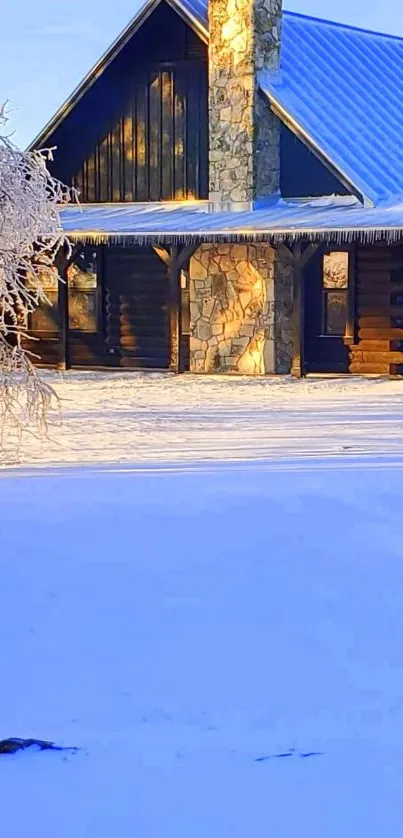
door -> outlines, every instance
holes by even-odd
[[[350,272],[350,256],[348,250],[332,249],[324,251],[320,247],[305,269],[305,360],[306,372],[331,373],[347,373],[349,369],[349,325],[351,321],[349,285],[351,281]]]
[[[105,335],[106,352],[116,361],[116,365],[137,368],[150,368],[167,369],[169,365],[168,292],[168,279],[166,266],[151,247],[121,247],[105,247],[103,278],[104,285]]]

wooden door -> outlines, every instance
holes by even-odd
[[[349,369],[348,329],[351,318],[349,307],[350,257],[348,251],[332,249],[325,251],[320,248],[305,268],[305,358],[306,372],[329,373],[347,373]]]

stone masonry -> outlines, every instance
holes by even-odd
[[[190,310],[191,326],[190,349],[190,368],[191,372],[254,374],[290,372],[291,358],[292,267],[280,260],[278,254],[266,244],[224,244],[220,245],[202,245],[192,258],[190,265]]]
[[[271,196],[280,190],[280,125],[259,88],[258,75],[262,67],[278,70],[280,59],[282,0],[209,0],[209,134],[210,208],[237,210],[253,207],[254,202]],[[292,267],[280,260],[278,252],[266,244],[223,244],[203,244],[192,257],[190,265],[190,368],[192,372],[249,374],[288,373],[291,365]]]
[[[210,34],[209,57],[209,138],[210,200],[212,207],[241,209],[251,205],[254,200],[265,198],[279,191],[280,124],[258,86],[258,72],[263,67],[277,69],[279,65],[281,36],[282,0],[209,0],[209,28]]]

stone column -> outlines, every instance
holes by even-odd
[[[191,326],[190,349],[190,370],[194,372],[215,373],[234,373],[252,375],[289,372],[292,354],[291,316],[292,312],[292,266],[281,261],[277,251],[265,244],[222,244],[218,245],[202,245],[192,257],[190,265],[190,312]]]
[[[280,126],[278,120],[271,111],[267,100],[258,88],[258,72],[262,67],[279,68],[282,13],[282,0],[209,0],[209,146],[210,200],[212,208],[249,209],[255,200],[264,199],[279,191],[280,179]]]

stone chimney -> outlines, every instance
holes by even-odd
[[[258,88],[258,73],[264,67],[279,69],[282,20],[282,0],[209,0],[209,141],[210,203],[211,209],[224,209],[239,210],[252,208],[254,202],[267,198],[280,190],[280,128],[278,120],[270,109],[269,102]]]

